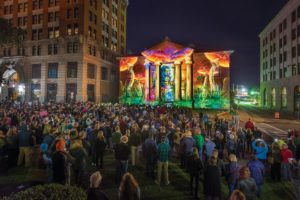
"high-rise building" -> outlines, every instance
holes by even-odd
[[[8,20],[13,26],[21,28],[25,30],[23,37],[24,41],[22,46],[7,46],[0,48],[0,75],[2,75],[1,94],[2,98],[7,96],[11,98],[15,98],[19,95],[23,100],[32,101],[38,99],[42,102],[47,101],[85,101],[106,102],[118,100],[118,66],[117,57],[126,53],[126,21],[128,0],[2,0],[0,3],[0,17]]]
[[[260,79],[261,105],[267,108],[279,111],[296,112],[299,110],[300,106],[300,0],[289,0],[286,4],[280,11],[264,29],[260,34]]]

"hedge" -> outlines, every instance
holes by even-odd
[[[72,186],[68,186],[56,184],[50,184],[46,185],[40,185],[32,187],[20,192],[13,194],[8,197],[3,197],[2,200],[86,200],[87,198],[86,192],[82,189],[77,187]]]

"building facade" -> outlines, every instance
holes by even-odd
[[[289,0],[287,3],[259,35],[260,41],[260,80],[261,106],[278,111],[297,112],[300,107],[300,0]]]
[[[116,58],[124,54],[126,50],[126,21],[128,0],[0,0],[0,17],[9,20],[12,25],[19,27],[25,30],[23,37],[24,41],[23,45],[19,47],[4,46],[0,50],[0,74],[2,77],[1,97],[14,97],[23,95],[23,100],[32,101],[38,99],[42,102],[47,101],[85,101],[104,102],[117,101],[118,97],[118,64]]]

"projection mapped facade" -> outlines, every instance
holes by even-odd
[[[149,49],[141,53],[141,56],[134,56],[122,57],[120,60],[120,103],[127,104],[151,104],[155,105],[160,104],[170,103],[175,106],[214,109],[225,109],[229,108],[229,101],[230,93],[229,89],[230,85],[229,81],[230,55],[233,51],[207,52],[198,52],[193,49],[166,40]]]

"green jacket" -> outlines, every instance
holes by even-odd
[[[194,138],[196,143],[196,147],[199,149],[203,149],[203,146],[205,141],[204,140],[204,136],[203,138],[202,134],[197,134],[193,136],[195,137]]]

